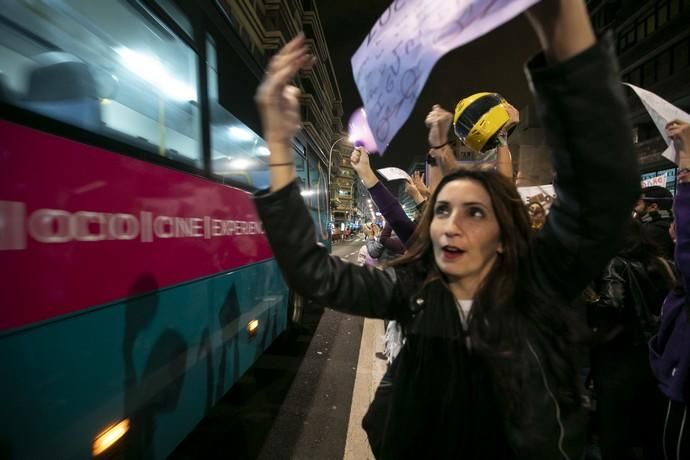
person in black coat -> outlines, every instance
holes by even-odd
[[[650,186],[642,189],[642,193],[640,198],[636,204],[634,209],[636,218],[641,222],[643,231],[660,249],[664,257],[669,260],[673,260],[675,246],[669,232],[669,229],[673,221],[673,215],[672,211],[673,201],[673,196],[669,190],[660,186]]]
[[[638,172],[623,93],[609,40],[596,43],[583,0],[544,0],[526,13],[545,50],[528,64],[528,75],[553,154],[557,199],[542,230],[534,235],[524,206],[513,182],[494,171],[456,171],[441,180],[416,228],[408,253],[385,270],[345,263],[316,244],[314,228],[295,181],[291,142],[301,123],[297,89],[287,84],[294,74],[312,61],[301,34],[273,57],[256,97],[270,154],[271,190],[258,193],[255,202],[276,259],[288,284],[298,293],[345,312],[401,322],[407,339],[397,359],[391,399],[374,453],[378,458],[573,459],[581,457],[584,443],[584,422],[574,350],[576,336],[567,306],[614,255],[632,205],[639,194]]]
[[[599,443],[603,460],[626,458],[635,458],[634,452],[642,447],[646,458],[655,458],[658,451],[657,440],[660,436],[653,422],[658,415],[655,411],[660,395],[656,388],[648,357],[648,342],[658,329],[658,321],[663,301],[669,291],[675,284],[675,278],[670,264],[661,258],[661,251],[643,232],[639,222],[631,218],[621,251],[607,265],[602,274],[594,283],[595,298],[588,308],[588,322],[593,331],[593,345],[590,353],[591,373],[597,398],[596,422],[599,429]]]

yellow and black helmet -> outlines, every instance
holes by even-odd
[[[453,123],[455,134],[466,146],[478,152],[482,152],[496,147],[500,144],[497,135],[509,120],[510,116],[504,105],[507,101],[497,93],[481,92],[470,96],[459,101],[455,109]]]

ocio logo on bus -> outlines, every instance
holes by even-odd
[[[41,243],[91,242],[120,240],[136,240],[149,243],[157,239],[184,238],[201,238],[206,239],[244,235],[264,234],[261,222],[219,219],[208,216],[188,217],[156,215],[148,211],[142,211],[137,214],[84,211],[71,212],[58,209],[38,209],[27,215],[25,202],[0,201],[0,250],[17,250],[26,248],[27,236]]]

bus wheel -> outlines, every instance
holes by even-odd
[[[293,329],[298,329],[302,326],[304,311],[304,298],[298,294],[297,295],[294,291],[290,291],[288,310],[288,328]]]

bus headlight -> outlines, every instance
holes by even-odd
[[[254,337],[256,334],[259,326],[259,322],[258,318],[253,320],[249,321],[247,325],[247,331],[250,337]]]

